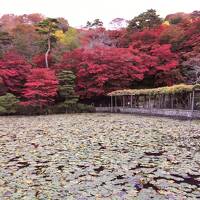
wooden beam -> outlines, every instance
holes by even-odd
[[[149,95],[148,102],[148,108],[150,109],[151,108],[150,104],[151,100],[151,97]]]
[[[115,107],[117,107],[117,96],[115,96]]]
[[[189,96],[189,106],[188,104],[190,110],[192,103],[192,93],[190,93]]]
[[[131,94],[131,109],[133,106],[133,96]]]
[[[111,113],[113,110],[113,96],[111,96]]]
[[[195,91],[193,91],[192,94],[192,101],[191,110],[193,111],[194,110],[195,98]]]
[[[173,110],[174,104],[173,105],[174,102],[174,98],[172,94],[171,96],[171,107]]]

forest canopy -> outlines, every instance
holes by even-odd
[[[200,83],[200,11],[195,11],[189,14],[181,13],[169,14],[163,20],[155,10],[151,9],[140,14],[129,21],[121,18],[112,19],[112,30],[104,28],[102,20],[97,19],[92,22],[88,21],[83,28],[79,28],[71,27],[67,20],[63,18],[49,18],[39,14],[33,14],[17,16],[12,14],[3,15],[0,20],[0,114],[21,113],[29,113],[35,112],[42,113],[50,109],[53,112],[61,112],[77,110],[79,106],[84,111],[82,103],[95,103],[96,100],[103,98],[109,93],[116,90],[153,88],[158,87],[171,86],[177,84],[196,84]]]

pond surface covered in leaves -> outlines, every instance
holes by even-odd
[[[139,199],[137,200],[162,199],[178,200],[185,199],[200,199],[200,121],[182,121],[164,118],[157,118],[118,114],[75,114],[73,115],[59,115],[28,117],[0,117],[0,199],[23,200],[44,200],[48,199],[57,200],[86,200],[101,199],[126,200]]]

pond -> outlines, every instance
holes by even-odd
[[[200,199],[200,121],[183,121],[165,118],[137,116],[126,114],[69,114],[67,115],[57,115],[26,117],[0,117],[0,199],[23,200],[44,200],[48,199],[57,200],[85,200],[102,199],[109,200],[136,199],[140,200],[159,199]]]

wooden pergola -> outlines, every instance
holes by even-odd
[[[193,85],[189,85],[181,84],[180,85],[176,85],[168,87],[163,87],[148,89],[131,89],[117,90],[112,92],[107,95],[111,97],[111,112],[114,108],[121,107],[139,108],[152,109],[154,108],[159,109],[177,109],[196,110],[200,110],[200,84]]]

